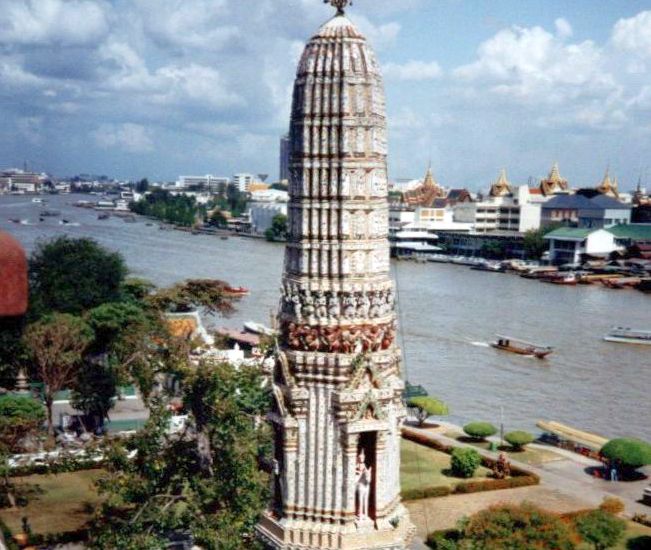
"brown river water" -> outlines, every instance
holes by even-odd
[[[473,271],[464,266],[394,262],[393,269],[398,286],[400,330],[406,377],[449,404],[452,421],[486,420],[498,424],[503,417],[506,430],[525,429],[536,431],[535,422],[541,419],[555,420],[609,437],[629,435],[651,440],[651,346],[631,346],[604,342],[601,337],[614,325],[651,329],[651,297],[636,291],[615,291],[596,286],[564,287],[523,279],[514,275]],[[71,207],[72,202],[92,196],[49,196],[47,208],[63,211],[61,216],[37,221],[43,206],[32,203],[30,197],[0,196],[0,230],[13,234],[30,251],[38,239],[61,234],[90,237],[123,254],[133,275],[147,278],[159,285],[168,285],[186,278],[219,278],[251,290],[231,318],[213,320],[213,324],[240,327],[243,321],[254,320],[267,324],[277,306],[283,259],[283,245],[239,237],[221,238],[158,229],[158,224],[147,226],[143,218],[132,224],[115,218],[100,222],[95,211]],[[487,346],[497,332],[556,347],[555,351],[545,362],[501,352]],[[28,220],[28,226],[10,222],[8,218]],[[62,217],[77,225],[59,225]]]

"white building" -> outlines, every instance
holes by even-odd
[[[549,241],[550,246],[549,253],[549,258],[552,264],[556,265],[581,263],[583,255],[604,257],[621,248],[615,241],[615,235],[604,229],[576,228],[562,227],[547,234],[544,238]]]
[[[251,200],[249,203],[249,214],[252,232],[262,234],[271,227],[274,217],[280,214],[287,216],[289,196],[287,192],[280,190],[269,189],[262,191],[254,191],[251,195]]]
[[[176,183],[176,187],[185,188],[192,187],[206,189],[215,192],[219,190],[220,186],[224,186],[230,184],[230,179],[226,177],[215,176],[210,174],[203,176],[180,176],[178,181]]]
[[[250,186],[255,180],[255,175],[248,173],[239,173],[234,175],[232,179],[232,183],[242,192],[248,192]]]

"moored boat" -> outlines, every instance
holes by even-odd
[[[243,296],[248,295],[250,291],[246,288],[242,287],[231,287],[229,286],[224,288],[224,294],[228,296]]]
[[[573,273],[569,273],[565,274],[548,279],[546,279],[545,282],[549,282],[553,284],[562,285],[575,285],[579,282],[577,276]]]
[[[494,348],[512,353],[530,357],[535,357],[539,359],[543,359],[553,352],[553,348],[549,346],[535,344],[519,339],[507,336],[497,335],[498,340],[489,344]]]
[[[619,343],[645,345],[651,345],[651,331],[647,330],[636,330],[628,328],[616,327],[603,337],[604,341]]]
[[[274,330],[260,323],[252,321],[248,321],[243,324],[245,331],[256,334],[268,336],[272,336],[276,334]]]

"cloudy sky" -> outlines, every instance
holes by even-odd
[[[333,11],[320,0],[0,0],[0,168],[23,164],[59,175],[90,172],[129,178],[175,179],[180,174],[232,174],[239,171],[278,173],[278,137],[287,129],[293,73],[304,42]],[[651,185],[651,0],[355,0],[350,16],[370,39],[385,70],[390,136],[390,172],[393,178],[419,177],[430,159],[439,182],[452,186],[485,187],[504,166],[517,184],[546,174],[554,160],[574,185],[595,185],[608,165],[624,188],[633,187],[641,173]]]

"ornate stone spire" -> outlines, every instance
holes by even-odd
[[[274,457],[273,504],[258,526],[258,533],[268,546],[279,549],[405,549],[413,530],[399,498],[400,428],[405,416],[399,352],[395,340],[394,291],[389,269],[385,99],[378,61],[362,35],[346,17],[338,16],[326,23],[308,43],[300,61],[295,82],[290,127],[291,148],[287,243],[278,323],[280,335],[273,381],[274,407],[269,417],[274,430]],[[332,3],[342,10],[346,2]]]
[[[492,185],[490,190],[489,195],[493,197],[497,197],[512,196],[513,194],[512,189],[506,175],[506,169],[502,169],[499,177],[497,181]]]

